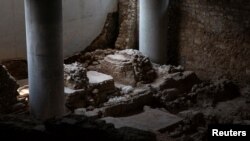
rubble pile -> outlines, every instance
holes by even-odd
[[[171,108],[174,109],[176,114],[184,118],[183,124],[181,124],[172,131],[169,132],[170,136],[179,140],[192,140],[197,141],[206,139],[206,135],[208,130],[208,126],[212,124],[234,124],[249,125],[250,113],[249,107],[250,105],[245,97],[240,95],[239,87],[232,81],[224,79],[215,80],[194,85],[192,89],[189,93],[178,98],[173,101],[167,102],[166,107],[171,112]],[[181,109],[178,107],[182,107],[183,106],[186,108]]]
[[[122,84],[131,85],[135,86],[137,82],[148,83],[153,82],[156,77],[156,74],[154,69],[150,61],[147,57],[143,56],[139,51],[131,49],[125,49],[127,50],[117,51],[115,54],[106,56],[101,64],[102,71],[113,76],[115,80],[122,83]]]
[[[132,64],[135,75],[135,80],[138,82],[149,83],[154,81],[157,76],[156,77],[156,73],[153,67],[152,66],[151,62],[148,57],[144,56],[142,53],[137,50],[130,49],[126,49],[119,52],[119,54],[121,54],[127,57],[132,59]]]
[[[195,95],[197,95],[197,101],[199,105],[203,107],[212,106],[216,105],[219,102],[229,100],[237,97],[241,94],[240,93],[238,86],[233,83],[232,81],[226,79],[222,79],[220,80],[214,81],[213,83],[209,82],[205,82],[198,85],[195,85],[192,89],[192,93]]]
[[[144,106],[147,105],[161,109],[183,119],[181,122],[166,130],[169,137],[179,140],[203,140],[206,134],[208,125],[213,124],[250,124],[250,107],[249,97],[250,89],[242,93],[235,82],[225,79],[206,81],[201,81],[193,71],[186,71],[182,66],[160,65],[151,63],[149,59],[137,50],[129,49],[119,51],[111,49],[103,50],[98,49],[92,52],[80,53],[65,60],[64,70],[65,92],[66,106],[72,113],[82,116],[86,116],[97,119],[110,116],[115,117],[120,117],[131,116],[136,114],[142,112]],[[8,73],[4,67],[0,65],[0,113],[5,113],[14,108],[24,107],[21,103],[17,103],[17,91],[18,86],[15,81]],[[18,89],[19,94],[18,98],[28,98],[28,85]]]
[[[152,105],[153,101],[153,93],[150,91],[146,91],[146,92],[138,94],[139,93],[133,93],[133,95],[127,95],[110,98],[108,102],[104,103],[104,107],[105,106],[102,114],[104,117],[108,116],[112,116],[116,117],[125,116],[131,115],[135,113],[141,112],[141,111],[145,105]]]
[[[162,65],[164,66],[154,67],[156,68],[157,76],[158,76],[156,81],[152,84],[157,90],[161,90],[162,91],[165,89],[173,88],[177,88],[181,93],[187,93],[192,89],[193,85],[198,84],[201,82],[201,81],[193,71],[183,71],[185,70],[181,67],[180,66],[176,67],[169,65]]]
[[[114,83],[113,77],[109,75],[104,74],[99,72],[93,71],[89,71],[88,70],[87,75],[89,79],[89,90],[88,98],[87,98],[90,103],[89,105],[95,106],[99,106],[99,105],[104,103],[104,102],[108,101],[108,96],[116,93],[116,89]]]
[[[162,66],[155,66],[158,77],[155,82],[152,83],[152,87],[157,91],[154,95],[154,96],[162,106],[168,110],[173,113],[178,113],[178,112],[189,108],[193,106],[194,105],[193,100],[194,102],[194,98],[193,95],[189,94],[190,91],[195,84],[199,84],[201,82],[194,72],[190,71],[185,71],[183,67],[179,66],[177,67],[169,65],[164,65]]]
[[[116,94],[117,91],[115,87],[113,77],[96,71],[88,71],[79,63],[75,63],[71,64],[65,65],[64,73],[65,83],[65,92],[66,106],[72,111],[77,108],[81,108],[91,106],[97,107],[101,106],[104,102],[108,101],[108,96],[111,95]]]
[[[74,63],[72,64],[64,65],[64,82],[65,86],[66,86],[72,89],[87,89],[88,83],[87,70],[79,63]]]

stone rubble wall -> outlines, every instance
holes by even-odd
[[[167,37],[169,41],[169,63],[174,63],[182,65],[188,70],[192,70],[196,72],[199,77],[203,79],[216,79],[220,77],[232,79],[244,83],[250,83],[250,62],[249,58],[250,54],[250,1],[244,0],[233,0],[229,1],[225,0],[175,0],[170,2],[168,22],[169,36]]]
[[[86,74],[87,72],[87,71],[81,64],[76,62],[76,63],[65,65],[64,66],[64,82],[65,86],[66,86],[72,89],[86,89],[89,82],[87,81],[89,81]]]
[[[120,49],[132,49],[136,48],[137,33],[137,0],[119,0],[119,34],[115,44],[115,48]]]
[[[115,48],[118,49],[135,49],[138,42],[137,29],[138,31],[137,20],[137,0],[119,0],[118,4],[119,10],[118,8],[118,12],[110,13],[108,15],[104,26],[102,31],[98,37],[85,49],[85,53],[87,51],[93,51],[97,49]]]

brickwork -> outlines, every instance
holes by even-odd
[[[137,0],[119,0],[119,34],[115,44],[115,47],[118,49],[132,49],[136,48],[137,33]]]
[[[222,77],[231,78],[240,82],[245,82],[250,83],[250,1],[246,0],[230,0],[232,1],[224,0],[177,0],[173,1],[170,1],[169,19],[169,31],[168,35],[169,45],[169,63],[178,63],[186,67],[186,69],[195,71],[199,76],[200,78],[207,79]]]

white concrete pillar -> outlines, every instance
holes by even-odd
[[[30,108],[31,112],[35,117],[43,120],[54,117],[61,116],[64,114],[64,94],[63,71],[63,63],[62,40],[62,0],[25,0],[25,7],[26,29],[27,48],[28,60],[29,81],[30,99]]]
[[[169,0],[140,0],[139,3],[140,3],[139,8],[140,9],[139,14],[140,19],[139,20],[139,49],[144,55],[148,56],[151,60],[152,61],[156,63],[163,64],[167,61],[167,31],[166,14],[168,6]]]

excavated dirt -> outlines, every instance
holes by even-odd
[[[250,106],[250,88],[247,86],[243,88],[238,86],[236,82],[226,79],[222,79],[207,81],[203,81],[198,78],[194,72],[185,70],[182,66],[160,65],[151,63],[149,59],[136,50],[123,50],[119,51],[111,49],[103,50],[98,49],[92,52],[80,53],[66,59],[65,70],[65,90],[66,106],[71,114],[75,114],[79,116],[86,116],[93,119],[97,119],[109,117],[114,121],[126,118],[125,123],[128,118],[132,127],[139,127],[143,130],[145,119],[138,123],[132,120],[142,116],[145,105],[148,105],[157,111],[160,110],[169,114],[177,117],[182,120],[170,127],[166,127],[164,131],[150,131],[157,135],[157,140],[164,140],[168,139],[173,140],[206,140],[208,125],[213,124],[237,124],[250,125],[250,111],[248,107]],[[16,81],[10,76],[6,70],[2,67],[2,72],[4,81],[1,80],[1,86],[7,86],[8,81],[8,88],[0,87],[7,92],[0,95],[8,94],[9,98],[4,101],[11,100],[11,104],[0,106],[9,108],[9,112],[23,115],[24,113],[28,116],[28,85],[18,89],[19,95],[16,92],[17,88]]]
[[[165,140],[161,138],[167,138],[175,140],[205,140],[206,138],[207,128],[209,124],[224,123],[228,123],[249,124],[249,116],[250,112],[247,108],[249,105],[249,89],[245,89],[241,93],[240,89],[235,82],[226,79],[222,79],[210,81],[201,81],[193,71],[186,71],[183,67],[166,65],[161,66],[156,64],[152,64],[147,58],[137,54],[135,50],[124,50],[120,51],[115,51],[109,55],[98,57],[95,52],[98,64],[94,65],[92,64],[84,66],[90,70],[96,70],[110,75],[114,77],[115,85],[119,92],[113,95],[111,94],[107,102],[104,103],[102,107],[97,108],[93,107],[79,108],[75,110],[75,114],[97,118],[104,117],[121,117],[139,114],[145,105],[149,105],[154,107],[163,108],[169,112],[183,119],[183,121],[173,128],[169,129],[163,134],[156,132],[159,140]],[[143,70],[143,67],[150,68],[145,70],[152,70],[155,74],[151,81],[141,81],[141,79],[136,79],[135,72],[137,67]],[[141,65],[133,59],[139,56],[147,63]],[[134,63],[138,63],[138,65],[134,65]],[[143,79],[145,75],[141,75]]]

